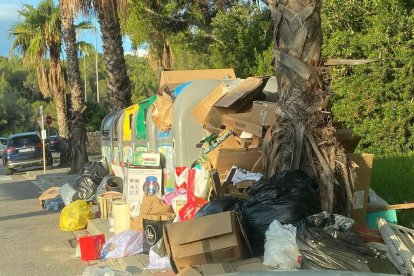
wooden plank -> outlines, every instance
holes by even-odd
[[[356,65],[360,65],[367,64],[375,62],[379,61],[377,60],[363,59],[327,59],[324,63],[323,65],[326,66],[330,66],[349,65],[351,66]]]
[[[368,207],[367,211],[370,212],[382,211],[393,210],[399,210],[414,209],[414,203],[407,203],[403,204],[399,204],[384,206],[368,206]]]

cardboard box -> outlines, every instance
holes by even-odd
[[[351,161],[353,167],[355,171],[354,192],[353,197],[353,210],[351,216],[355,221],[355,225],[366,225],[366,221],[365,219],[367,210],[368,196],[369,190],[371,183],[371,178],[374,155],[370,154],[348,154],[348,157]]]
[[[226,138],[219,144],[217,146],[206,153],[206,156],[214,167],[216,167],[218,154],[221,149],[227,149],[242,148],[241,144],[238,142],[234,134],[231,134]],[[221,137],[216,138],[219,140],[220,138]]]
[[[261,153],[260,149],[256,148],[251,148],[247,149],[223,149],[219,151],[217,158],[216,169],[218,173],[221,180],[223,181],[233,166],[236,166],[245,170],[252,171],[252,169],[257,160],[261,157]]]
[[[251,113],[253,118],[251,119],[255,122],[256,122],[261,125],[265,126],[269,126],[273,125],[276,115],[276,103],[272,102],[264,101],[254,101],[253,104]]]
[[[164,226],[164,240],[168,254],[173,263],[178,270],[182,270],[187,266],[218,262],[238,260],[242,257],[243,250],[242,233],[242,228],[235,214],[231,212],[224,212],[217,214],[196,218],[182,222],[168,224]]]
[[[161,158],[160,153],[139,152],[134,152],[133,165],[138,166],[160,167],[160,162]]]
[[[236,129],[247,132],[256,136],[261,137],[263,136],[263,126],[253,121],[253,118],[251,113],[239,113],[237,114],[231,114],[223,115],[223,124],[228,128],[232,129]]]
[[[252,103],[258,96],[261,93],[267,82],[268,78],[264,78],[250,77],[228,87],[224,85],[219,86],[202,101],[192,109],[192,113],[195,119],[206,128],[220,128],[222,125],[222,116],[226,114],[232,114],[245,111],[251,107]]]
[[[214,89],[211,93],[192,109],[192,114],[196,121],[200,124],[206,127],[207,121],[206,119],[213,108],[214,104],[225,95],[228,91],[228,90],[224,84],[220,84],[219,86]],[[209,125],[208,127],[212,127],[212,124],[211,126]]]
[[[42,206],[43,207],[46,200],[51,199],[53,199],[59,196],[59,193],[60,187],[51,187],[46,190],[46,191],[42,193],[42,195],[38,198]]]
[[[175,275],[180,276],[201,276],[202,274],[198,271],[192,267],[190,266],[188,266],[183,269],[177,274]]]
[[[144,196],[144,186],[147,177],[152,176],[156,177],[159,185],[159,191],[157,195],[161,198],[162,184],[162,169],[155,169],[133,168],[125,168],[124,194],[128,203],[138,202],[141,203]]]
[[[232,68],[228,68],[224,69],[216,69],[194,70],[167,71],[162,71],[160,77],[160,83],[159,87],[161,87],[165,84],[179,84],[187,82],[194,80],[207,79],[215,79],[219,80],[226,79],[236,79],[235,73]]]

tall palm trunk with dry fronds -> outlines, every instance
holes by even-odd
[[[108,91],[111,107],[115,109],[122,109],[131,105],[131,90],[130,81],[127,73],[121,34],[120,23],[118,15],[118,8],[114,7],[116,1],[108,1],[108,2],[113,2],[113,4],[104,5],[104,1],[94,1],[95,9],[100,25],[102,34],[103,48],[105,64],[108,76]]]
[[[69,165],[71,153],[69,144],[70,138],[70,134],[66,103],[64,88],[64,83],[63,74],[60,62],[60,42],[59,45],[55,45],[50,48],[50,58],[49,87],[52,91],[55,103],[58,122],[58,126],[59,134],[61,140],[59,149],[60,153],[60,162],[59,166],[64,167]]]
[[[87,143],[85,112],[86,108],[82,95],[83,90],[79,67],[78,52],[76,40],[76,34],[71,9],[65,9],[62,1],[59,1],[59,8],[62,27],[63,38],[66,48],[67,70],[68,82],[71,98],[71,152],[71,173],[79,173],[84,164],[88,162],[86,143]]]
[[[320,190],[322,209],[330,212],[334,211],[349,215],[351,208],[352,191],[351,193],[352,181],[347,158],[344,150],[335,137],[335,129],[332,125],[332,118],[330,108],[331,95],[323,81],[320,69],[321,57],[322,33],[320,16],[322,0],[268,0],[269,8],[273,15],[275,47],[274,51],[275,63],[275,73],[277,80],[279,92],[279,97],[276,109],[277,117],[273,126],[267,133],[264,140],[262,157],[266,175],[270,177],[277,172],[284,170],[300,169],[312,176],[320,183]]]

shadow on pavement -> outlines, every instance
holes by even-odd
[[[12,215],[0,217],[0,221],[12,220],[22,218],[39,216],[48,215],[52,214],[58,211],[52,211],[40,210],[42,211],[37,211],[28,213]]]
[[[1,183],[0,186],[0,201],[7,201],[24,200],[38,198],[42,191],[37,187],[30,182],[28,181],[19,181],[21,182]]]

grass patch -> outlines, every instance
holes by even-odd
[[[408,202],[414,202],[414,153],[404,155],[394,156],[375,157],[373,167],[371,186],[377,193],[380,196],[390,204],[398,204]],[[408,227],[414,228],[414,210],[402,210],[397,212],[398,224]]]

